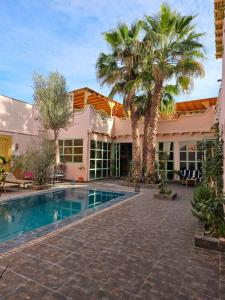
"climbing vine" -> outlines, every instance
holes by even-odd
[[[205,158],[203,166],[203,173],[204,183],[208,186],[212,188],[216,195],[220,195],[223,194],[223,141],[222,136],[219,132],[219,127],[217,123],[215,127],[216,132],[216,136],[215,140],[210,141],[206,141],[204,144],[204,148]]]
[[[197,147],[201,147],[204,152],[203,175],[203,182],[201,186],[197,187],[194,193],[194,197],[192,203],[192,210],[193,214],[201,220],[205,225],[206,232],[211,235],[216,236],[225,236],[225,226],[223,208],[224,201],[223,184],[223,142],[222,135],[219,131],[219,126],[217,123],[214,127],[215,131],[215,139],[213,140],[206,141]]]

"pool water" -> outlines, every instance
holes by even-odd
[[[36,229],[48,224],[53,223],[99,205],[103,203],[124,195],[125,193],[120,192],[104,191],[89,189],[67,189],[63,190],[45,193],[16,199],[4,202],[5,203],[0,204],[0,242],[2,242],[13,238],[19,235]]]

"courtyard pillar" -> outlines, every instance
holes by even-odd
[[[178,170],[179,172],[180,168],[180,162],[179,147],[179,141],[174,141],[174,170]],[[176,174],[175,173],[174,179],[178,179],[179,176]]]

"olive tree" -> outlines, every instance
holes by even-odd
[[[46,77],[38,73],[34,73],[33,77],[34,87],[33,85],[34,93],[34,101],[39,113],[42,126],[47,130],[51,130],[53,133],[53,138],[55,146],[56,156],[56,160],[58,160],[58,139],[59,133],[61,129],[67,129],[71,125],[73,114],[73,110],[71,101],[71,97],[67,89],[66,80],[64,76],[60,74],[56,71],[57,72],[50,72],[48,76]]]

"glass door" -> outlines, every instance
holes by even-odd
[[[112,146],[112,164],[111,162],[112,170],[112,176],[117,178],[120,177],[120,150],[121,146],[120,143],[113,143]]]

